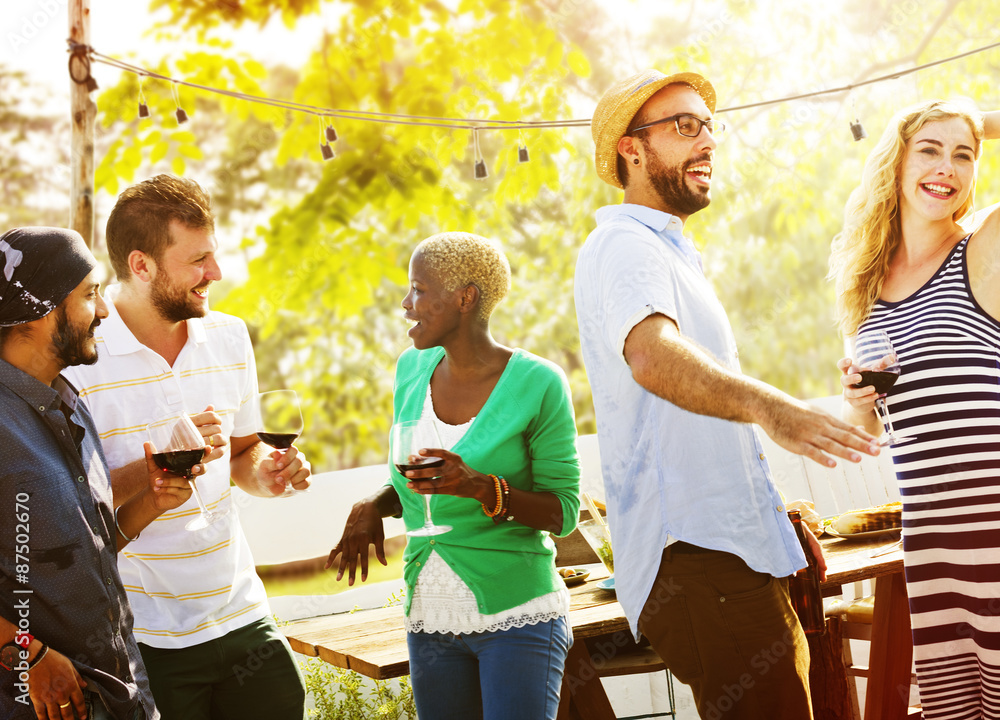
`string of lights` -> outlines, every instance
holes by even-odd
[[[323,107],[203,85],[168,76],[98,52],[92,47],[69,41],[70,75],[75,82],[87,85],[90,90],[97,89],[90,72],[90,63],[95,62],[137,75],[139,83],[138,117],[150,117],[142,82],[148,78],[170,83],[178,125],[187,122],[188,116],[180,103],[179,86],[244,101],[316,116],[320,130],[320,150],[324,161],[336,156],[330,144],[339,138],[332,124],[333,119],[407,126],[434,127],[472,131],[475,159],[475,179],[487,178],[486,164],[479,143],[479,132],[485,130],[518,130],[518,163],[529,162],[528,151],[522,131],[568,127],[590,127],[591,119],[535,120],[503,120],[483,118],[466,118],[389,113]],[[716,115],[852,91],[858,88],[899,78],[929,68],[948,63],[1000,47],[1000,41],[962,53],[902,69],[880,76],[836,87],[718,109]],[[855,141],[867,137],[859,118],[850,124]],[[74,61],[83,67],[87,75],[79,77],[80,73],[74,71]]]

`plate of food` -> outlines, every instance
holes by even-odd
[[[901,532],[902,523],[901,514],[902,506],[900,502],[896,502],[861,510],[850,511],[824,521],[825,525],[824,529],[827,534],[838,538],[857,539],[884,538]]]
[[[590,571],[585,568],[558,568],[557,571],[564,581],[567,586],[570,587],[583,583],[590,575]]]

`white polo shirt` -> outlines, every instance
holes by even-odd
[[[228,438],[254,435],[253,401],[258,387],[252,346],[244,323],[240,319],[213,311],[204,318],[187,320],[189,339],[171,368],[162,356],[140,343],[126,326],[114,306],[117,285],[106,292],[109,313],[96,332],[100,360],[95,365],[68,367],[63,374],[79,389],[94,418],[110,469],[118,468],[142,457],[147,424],[175,412],[198,413],[211,404],[222,419],[222,433]],[[230,448],[224,456],[206,464],[206,471],[196,482],[208,509],[226,512],[226,517],[205,529],[193,532],[185,529],[185,524],[200,513],[194,497],[176,510],[162,514],[119,554],[119,569],[135,618],[134,634],[139,642],[158,648],[183,648],[214,639],[266,616],[269,612],[264,586],[255,573],[253,560],[230,495]]]

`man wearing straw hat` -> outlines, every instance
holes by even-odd
[[[710,82],[696,73],[665,74],[651,69],[615,84],[598,103],[592,123],[600,179],[625,190],[624,203],[599,209],[596,227],[580,251],[576,272],[575,295],[583,354],[593,393],[615,559],[617,594],[635,635],[644,634],[677,678],[691,686],[701,718],[801,720],[812,716],[808,685],[808,647],[782,580],[807,565],[751,424],[756,422],[778,445],[828,466],[835,464],[830,454],[859,462],[859,451],[875,455],[879,450],[869,435],[740,372],[735,342],[726,314],[705,277],[698,252],[682,231],[686,218],[709,205],[717,137],[724,127],[712,118],[717,96]],[[812,551],[825,571],[819,547],[813,540]]]

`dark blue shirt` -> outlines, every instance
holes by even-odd
[[[133,619],[117,569],[117,552],[109,473],[92,417],[74,388],[60,376],[51,387],[0,359],[0,615],[69,658],[86,681],[88,690],[99,693],[112,715],[123,720],[132,718],[140,701],[149,719],[158,718],[144,667],[132,631]],[[0,667],[0,718],[35,720],[35,713],[15,674]]]

